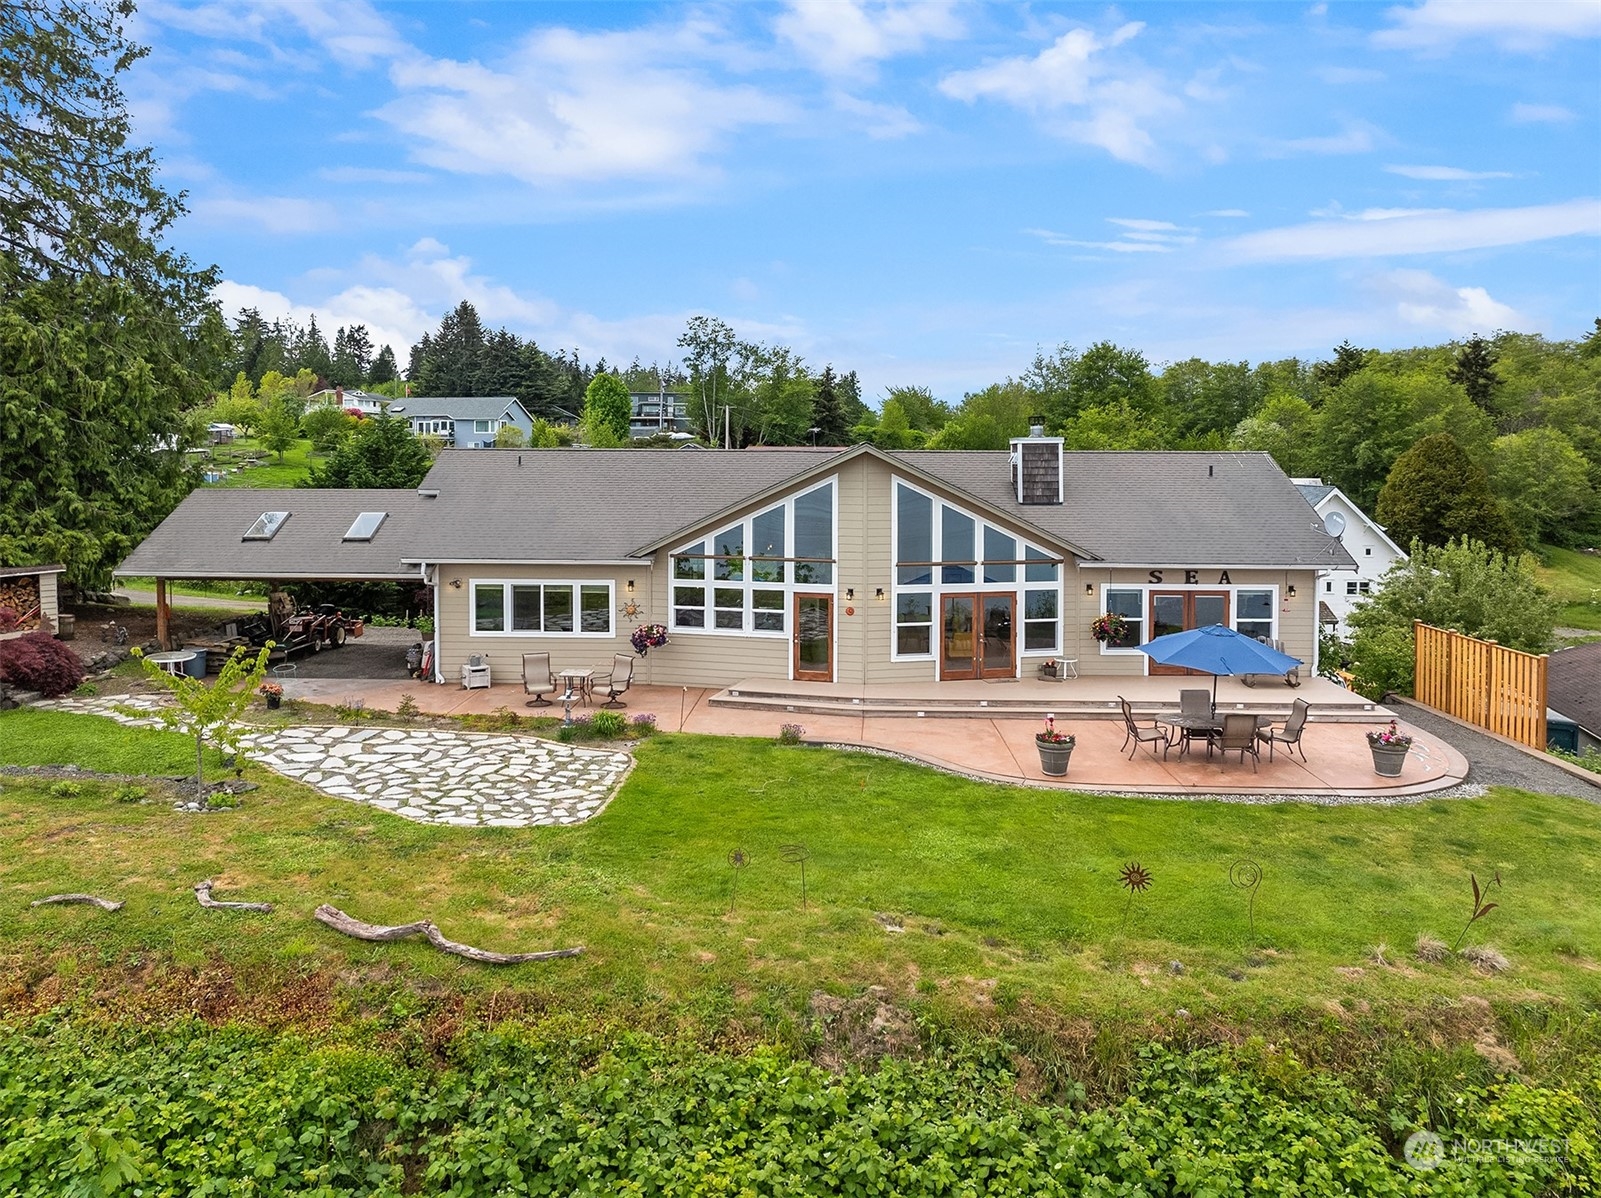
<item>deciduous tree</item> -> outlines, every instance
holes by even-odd
[[[626,386],[618,376],[608,373],[598,373],[586,389],[583,417],[583,426],[586,437],[593,446],[604,447],[627,445],[630,435],[631,400]]]

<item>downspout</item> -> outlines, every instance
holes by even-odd
[[[439,594],[437,585],[437,565],[431,571],[427,563],[421,563],[420,572],[422,583],[430,589],[433,597],[433,651],[432,655],[433,671],[432,683],[442,683],[442,675],[439,658],[440,638]]]

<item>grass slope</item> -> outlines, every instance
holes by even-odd
[[[1118,1018],[1167,1015],[1177,1006],[1241,1017],[1320,1004],[1429,1003],[1444,995],[1601,1004],[1601,899],[1591,882],[1601,868],[1601,809],[1573,800],[1497,789],[1489,797],[1392,808],[1170,803],[1009,788],[960,780],[890,760],[742,740],[673,736],[645,742],[630,780],[603,815],[579,828],[465,830],[424,827],[252,770],[262,785],[238,812],[194,818],[155,804],[123,806],[95,787],[77,799],[53,798],[44,785],[5,779],[0,814],[9,859],[0,880],[0,939],[28,961],[65,948],[110,961],[158,950],[191,965],[220,959],[236,970],[400,965],[465,988],[510,985],[598,1009],[681,1012],[714,1024],[740,1010],[782,1025],[817,987],[846,989],[874,982],[955,1005],[1010,1008],[1021,1002]],[[111,770],[142,759],[154,773],[183,771],[183,739],[56,712],[0,714],[0,760],[58,759]],[[586,944],[582,959],[488,974],[414,944],[356,945],[312,923],[310,911],[324,901],[379,924],[432,916],[452,938],[506,951]],[[1469,912],[1468,872],[1503,878],[1498,910],[1472,929],[1513,958],[1512,974],[1483,979],[1461,965],[1408,965],[1405,954],[1420,931],[1454,940]],[[203,877],[280,906],[272,916],[243,919],[203,912],[186,898]],[[128,900],[118,917],[26,906],[33,897],[78,889]],[[1247,855],[1264,867],[1252,943],[1244,895],[1229,886],[1229,865]],[[1116,874],[1131,859],[1152,870],[1155,885],[1129,907]],[[799,868],[780,859],[783,844],[808,846],[808,909],[801,910]],[[751,855],[730,913],[731,849]],[[1367,959],[1376,943],[1391,945],[1392,968]],[[893,916],[904,930],[887,932],[874,914]]]
[[[1550,546],[1541,546],[1540,553],[1545,564],[1537,570],[1541,582],[1564,604],[1558,618],[1562,626],[1601,631],[1601,555],[1592,555]]]
[[[311,468],[316,458],[309,440],[299,439],[285,453],[281,461],[276,453],[267,449],[253,438],[240,438],[229,448],[218,449],[214,456],[219,465],[227,467],[229,471],[220,482],[210,485],[232,488],[285,488],[295,486],[309,477]],[[244,470],[233,469],[232,464],[245,450],[260,457],[259,464]]]

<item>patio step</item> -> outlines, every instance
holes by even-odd
[[[705,700],[710,707],[772,711],[801,714],[917,718],[1041,718],[1050,713],[1060,718],[1121,720],[1121,711],[1117,700],[1036,697],[976,699],[966,695],[952,698],[822,695],[741,685],[721,691]],[[1372,723],[1390,716],[1389,711],[1353,695],[1351,703],[1311,703],[1308,718],[1318,722]],[[1275,699],[1221,704],[1220,710],[1284,717],[1295,697],[1277,690]],[[1177,712],[1178,702],[1130,700],[1136,718],[1144,719]]]

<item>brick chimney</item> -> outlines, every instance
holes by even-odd
[[[1060,505],[1063,501],[1063,439],[1044,437],[1043,422],[1035,417],[1028,438],[1013,438],[1010,443],[1010,461],[1011,477],[1018,503],[1026,505]]]

